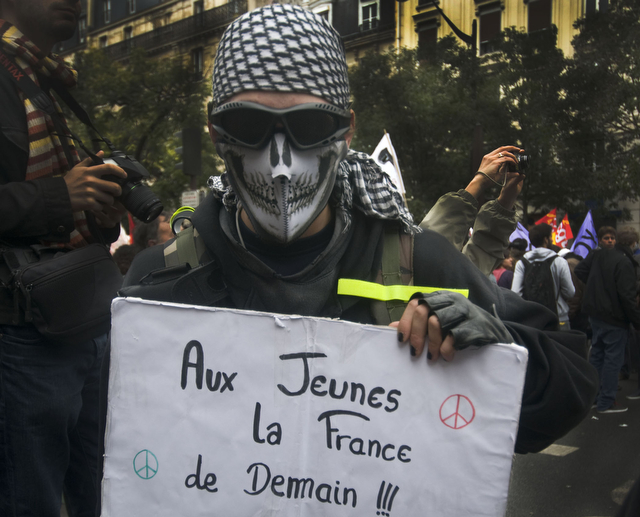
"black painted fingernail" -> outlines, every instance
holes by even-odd
[[[399,332],[397,334],[397,338],[399,342],[404,342],[404,338],[403,333]]]
[[[430,360],[432,359],[432,355],[430,351],[427,351],[427,359]]]
[[[410,346],[410,352],[411,356],[415,357],[416,355],[416,349],[412,346]]]

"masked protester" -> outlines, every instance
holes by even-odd
[[[213,74],[213,106],[209,114],[210,135],[226,167],[225,175],[209,179],[212,193],[190,218],[194,228],[180,233],[177,239],[138,254],[125,280],[123,294],[175,301],[199,300],[202,304],[290,314],[338,318],[366,324],[390,323],[398,329],[398,342],[407,343],[408,356],[420,357],[428,341],[427,357],[434,362],[441,356],[452,361],[457,350],[497,342],[516,342],[531,350],[516,449],[521,452],[541,450],[575,426],[586,414],[595,395],[596,374],[584,358],[569,349],[580,350],[584,343],[582,336],[543,332],[554,323],[555,315],[491,285],[488,279],[440,235],[416,227],[396,188],[369,156],[349,149],[355,126],[355,115],[351,109],[345,56],[340,37],[324,19],[298,6],[273,4],[242,15],[228,27],[219,44]],[[400,303],[397,314],[388,313],[386,305],[355,294],[337,294],[340,277],[382,283],[384,256],[396,259],[396,284],[412,281],[413,285],[469,289],[469,299],[444,290]],[[154,284],[155,270],[181,265],[179,246],[195,246],[199,260],[163,292]],[[219,287],[207,293],[191,291],[193,285]],[[182,282],[191,275],[204,281]]]

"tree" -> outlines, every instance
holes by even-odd
[[[572,115],[566,133],[566,151],[563,155],[563,161],[585,187],[582,199],[598,202],[601,214],[607,207],[608,202],[627,198],[636,199],[640,193],[640,78],[640,0],[613,0],[607,12],[597,12],[578,21],[576,25],[580,32],[573,40],[574,56],[567,73],[567,86],[566,111]]]
[[[545,212],[550,208],[584,213],[586,200],[608,201],[637,196],[640,190],[640,52],[640,0],[617,0],[608,13],[601,13],[577,22],[580,33],[574,41],[575,57],[568,60],[557,46],[557,31],[555,27],[533,33],[524,33],[510,27],[502,31],[496,46],[498,51],[477,59],[452,38],[444,38],[422,54],[408,50],[380,55],[367,55],[350,72],[355,110],[358,116],[354,146],[370,152],[386,130],[392,135],[407,186],[409,206],[416,220],[420,220],[431,204],[443,193],[465,187],[469,180],[468,168],[473,129],[478,121],[483,127],[485,153],[506,143],[524,147],[531,160],[521,197],[525,214],[532,210]]]
[[[575,194],[581,191],[580,186],[565,165],[561,158],[564,147],[562,128],[567,125],[565,112],[562,108],[565,88],[564,75],[567,63],[562,51],[557,46],[557,31],[555,27],[532,33],[523,33],[512,27],[502,31],[497,47],[499,52],[491,55],[490,73],[495,74],[500,84],[501,96],[500,109],[505,111],[509,121],[503,131],[490,133],[522,147],[530,158],[521,198],[525,220],[530,207],[544,210],[556,207],[567,209],[575,199],[583,199]]]
[[[384,54],[368,54],[350,72],[350,80],[354,101],[353,107],[357,115],[357,128],[353,146],[371,153],[382,136],[385,128],[391,135],[399,158],[408,197],[408,204],[416,220],[420,220],[435,201],[445,192],[465,186],[469,180],[469,169],[472,135],[477,121],[482,119],[481,113],[498,101],[497,88],[486,74],[478,73],[478,68],[470,51],[459,46],[452,37],[441,39],[434,47],[427,60],[415,50],[402,49],[397,55],[394,50]],[[476,103],[476,98],[484,100]]]
[[[183,127],[192,126],[203,127],[203,174],[198,178],[201,186],[211,174],[217,174],[217,158],[210,140],[204,129],[206,124],[205,107],[208,90],[207,81],[195,79],[181,58],[159,60],[150,59],[142,49],[134,49],[126,65],[110,60],[103,51],[94,49],[76,54],[74,66],[79,71],[79,85],[74,94],[79,103],[87,110],[101,134],[112,141],[115,147],[140,161],[152,175],[150,186],[167,207],[178,207],[181,192],[188,188],[189,178],[175,167],[181,159],[174,150],[182,145],[174,135]],[[75,117],[69,116],[70,124],[86,143],[94,138]],[[98,142],[96,149],[108,151],[104,143]]]

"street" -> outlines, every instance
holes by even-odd
[[[628,412],[613,414],[599,414],[593,409],[579,426],[542,453],[516,456],[513,469],[506,517],[529,517],[534,516],[557,517],[614,517],[627,492],[640,473],[640,400],[627,400],[626,396],[637,389],[637,378],[635,373],[629,380],[619,382],[622,390],[618,392],[618,402],[629,407]]]

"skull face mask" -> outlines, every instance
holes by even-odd
[[[216,145],[218,153],[224,160],[231,184],[258,235],[265,240],[287,245],[302,235],[326,206],[335,182],[338,166],[347,153],[348,147],[344,140],[337,140],[330,144],[300,151],[290,144],[284,133],[276,132],[269,143],[261,149],[253,149],[220,141]]]

